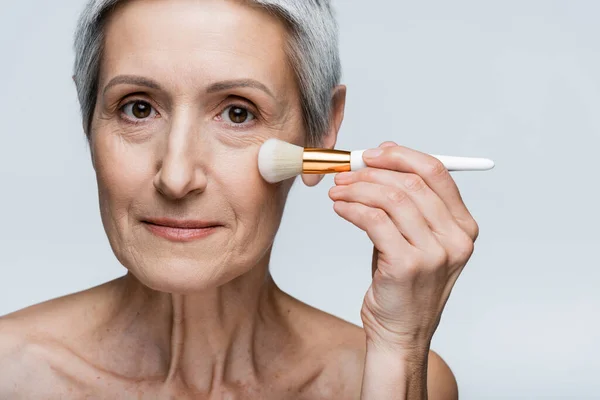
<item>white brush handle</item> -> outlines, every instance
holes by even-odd
[[[367,150],[359,150],[355,151],[351,151],[351,171],[354,171],[368,167],[367,166],[363,159],[363,153]]]
[[[461,157],[437,155],[430,155],[441,161],[447,169],[449,171],[483,171],[492,169],[495,165],[494,160],[483,158]],[[367,167],[362,156],[365,150],[351,151],[351,170],[353,171]]]

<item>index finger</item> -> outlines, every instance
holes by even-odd
[[[464,203],[458,187],[449,172],[441,161],[430,155],[402,146],[386,142],[379,147],[380,154],[370,158],[371,152],[367,151],[363,155],[366,164],[372,167],[416,174],[420,176],[431,189],[439,196],[462,229],[474,240],[478,237],[478,228],[471,214]]]

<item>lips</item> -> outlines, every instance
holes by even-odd
[[[175,242],[187,242],[202,239],[214,233],[224,226],[218,222],[191,220],[178,220],[163,218],[158,219],[150,219],[142,221],[144,225],[150,232],[159,237]]]

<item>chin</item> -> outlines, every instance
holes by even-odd
[[[142,236],[129,241],[130,246],[114,246],[112,250],[123,266],[145,286],[153,290],[165,293],[192,294],[213,289],[223,285],[247,273],[252,269],[268,260],[272,243],[272,238],[266,238],[259,234],[264,240],[249,244],[242,240],[245,246],[236,246],[237,241],[231,235],[227,235],[222,232],[197,241],[176,243],[167,241],[161,238]]]
[[[133,275],[144,285],[153,290],[167,293],[190,294],[216,288],[244,273],[244,271],[233,271],[225,264],[211,260],[206,257],[199,257],[195,259],[171,257],[158,257],[153,259],[141,260],[136,260],[136,266],[125,265],[128,270]]]

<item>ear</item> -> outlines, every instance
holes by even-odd
[[[91,139],[88,139],[88,148],[90,152],[90,156],[92,164],[93,169],[95,170],[96,169],[95,165],[95,161],[94,156],[93,149],[91,141]],[[85,132],[87,128],[84,121],[82,121],[82,128],[83,132]],[[75,77],[75,75],[72,75],[72,79],[77,89],[77,83]]]
[[[72,80],[77,91],[79,90],[78,84],[77,83],[75,75],[72,75]]]
[[[324,135],[320,145],[320,148],[333,149],[335,146],[340,128],[343,121],[345,108],[347,89],[345,85],[338,85],[333,89],[331,103],[331,112],[328,131]],[[311,187],[317,185],[322,179],[324,175],[303,174],[302,177],[304,184]]]
[[[94,170],[95,172],[96,170],[96,165],[95,160],[94,153],[92,145],[92,143],[90,142],[88,147],[90,151],[90,155],[92,166]]]

